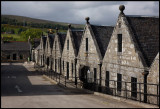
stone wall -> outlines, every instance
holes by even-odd
[[[31,55],[29,55],[30,53],[29,52],[31,51],[1,51],[1,62],[23,62],[28,61],[28,57]],[[13,60],[13,54],[16,54],[16,60]],[[10,57],[8,60],[7,57],[9,54],[10,56]],[[20,56],[21,54],[23,58],[21,59],[20,60]]]
[[[69,76],[70,78],[75,77],[75,58],[76,56],[75,51],[75,47],[72,45],[74,45],[73,40],[71,36],[71,32],[69,29],[67,32],[66,40],[65,41],[63,50],[62,54],[61,67],[62,65],[61,69],[62,67],[62,73],[65,77],[66,76],[67,68],[67,62],[69,62]],[[67,40],[69,40],[69,50],[67,50]],[[72,70],[72,62],[73,64],[73,73]],[[63,67],[63,60],[64,62],[64,70]]]
[[[97,68],[97,79],[99,79],[99,70],[100,72],[99,65],[98,65],[101,61],[100,56],[100,52],[98,52],[98,48],[99,49],[95,42],[96,42],[96,40],[93,35],[92,31],[90,30],[89,25],[86,25],[86,29],[82,37],[82,39],[78,55],[77,66],[77,75],[79,75],[80,70],[82,70],[80,69],[84,67],[82,66],[86,66],[90,67],[90,72],[92,73],[94,72],[94,68]],[[86,38],[88,38],[88,52],[86,52]],[[93,76],[92,77],[93,79]]]
[[[122,81],[129,82],[131,82],[131,77],[137,78],[137,83],[141,82],[142,84],[144,81],[144,77],[142,74],[144,71],[144,66],[141,59],[138,54],[139,51],[135,48],[135,44],[132,38],[132,33],[129,31],[125,17],[119,16],[117,23],[115,27],[111,38],[105,55],[103,60],[102,71],[102,76],[103,82],[102,80],[102,85],[105,86],[106,72],[107,71],[109,71],[109,79],[117,81],[117,73],[121,74],[122,76]],[[122,34],[122,52],[118,52],[118,41],[117,36],[118,34]],[[117,82],[115,85],[114,82],[110,82],[110,87],[112,88],[116,88],[117,86]],[[131,83],[127,83],[127,89],[130,90],[131,90]],[[126,83],[122,82],[122,89],[125,89],[125,84]],[[119,92],[120,95],[125,96],[125,92],[123,90],[120,94]],[[128,91],[127,96],[130,97],[131,95],[130,91],[129,93]],[[137,84],[137,91],[139,91],[139,84]],[[141,84],[141,92],[143,92],[143,87]],[[121,27],[119,29],[119,23],[121,23]],[[139,100],[139,97],[137,93],[137,97]]]
[[[155,59],[152,64],[150,69],[149,72],[148,76],[147,81],[149,84],[159,84],[159,53],[158,53]],[[157,92],[157,90],[159,95],[159,87],[158,90],[157,89],[157,85],[148,85],[147,88],[147,93],[152,94],[157,94]],[[157,102],[157,97],[149,96],[148,97],[148,101],[149,103],[153,103],[156,104]]]

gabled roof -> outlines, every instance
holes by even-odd
[[[136,40],[140,49],[145,60],[147,65],[150,66],[156,56],[159,51],[159,18],[153,17],[140,17],[126,16],[128,22],[134,34]]]
[[[73,40],[77,54],[78,54],[79,49],[81,41],[82,35],[83,35],[83,31],[79,30],[75,31],[74,29],[74,31],[70,30],[72,31],[73,39]]]
[[[103,58],[107,49],[111,36],[113,32],[114,27],[108,26],[99,26],[91,25],[91,27],[95,36],[96,40],[100,50],[102,57]]]
[[[58,33],[58,36],[60,40],[61,48],[62,46],[62,52],[63,50],[65,41],[66,35],[67,34]]]
[[[50,48],[53,48],[53,44],[55,35],[51,34],[48,35],[49,38]]]
[[[40,38],[35,38],[33,39],[34,45],[33,43],[33,48],[35,48],[40,45]]]
[[[46,36],[42,36],[43,46],[43,48],[45,48],[46,42],[47,37]]]
[[[24,42],[20,41],[22,42],[18,41],[3,41],[5,42],[1,44],[1,50],[23,50],[21,51],[25,50],[26,52],[26,50],[30,50],[30,44],[28,42]]]

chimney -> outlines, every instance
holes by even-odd
[[[58,28],[56,28],[56,34],[58,34]]]
[[[125,6],[123,5],[121,5],[119,6],[120,14],[124,14],[123,11],[125,10]]]
[[[68,29],[71,29],[71,24],[68,24]]]
[[[91,18],[87,17],[85,19],[87,24],[89,24],[89,19]]]

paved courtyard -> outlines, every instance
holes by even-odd
[[[16,63],[2,63],[1,66],[1,107],[4,108],[143,108],[142,106],[134,104],[130,104],[122,101],[104,97],[92,94],[82,90],[73,88],[65,88],[58,85],[54,84],[47,80],[40,74],[33,69],[33,65],[28,64]]]

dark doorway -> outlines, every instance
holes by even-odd
[[[97,68],[94,68],[94,83],[96,83],[97,75]]]
[[[105,84],[108,90],[109,86],[109,71],[106,71],[106,79]]]
[[[49,66],[49,57],[47,57],[47,66]]]
[[[13,54],[13,60],[16,60],[16,54]]]
[[[88,81],[87,80],[87,71],[91,69],[87,66],[85,66],[81,69],[80,76],[80,80],[84,82]]]
[[[73,62],[72,64],[72,79],[73,77]]]
[[[122,83],[122,75],[118,73],[117,74],[117,91],[120,91],[121,93]]]
[[[67,79],[69,79],[69,62],[67,62]]]
[[[131,95],[133,98],[137,98],[137,78],[131,77],[131,89],[132,93],[131,91]]]
[[[55,59],[55,71],[57,74],[57,59]]]

